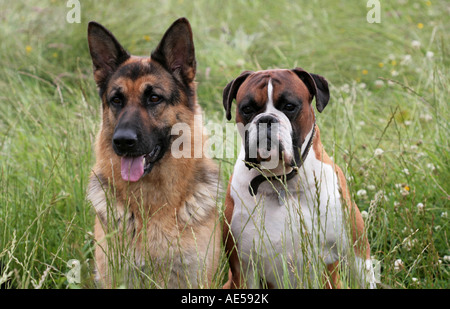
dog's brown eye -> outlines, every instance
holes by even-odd
[[[148,103],[152,104],[159,103],[161,101],[161,97],[160,97],[157,95],[151,95],[148,99]]]
[[[115,106],[121,106],[122,104],[122,100],[118,97],[113,97],[110,102]]]
[[[249,114],[253,112],[254,111],[252,107],[250,106],[244,106],[246,107],[242,108],[242,112],[245,114]]]
[[[288,111],[289,112],[294,111],[296,107],[294,104],[289,103],[284,106],[284,110]]]

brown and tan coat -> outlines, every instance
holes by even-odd
[[[191,27],[186,19],[181,18],[170,27],[150,57],[139,57],[130,55],[107,29],[92,21],[88,29],[88,40],[94,68],[94,78],[97,84],[102,103],[102,123],[95,146],[96,160],[89,183],[88,196],[96,211],[95,234],[96,244],[95,258],[99,283],[106,287],[121,285],[141,287],[145,286],[167,288],[210,287],[219,262],[221,229],[218,225],[218,213],[217,194],[219,190],[218,169],[214,162],[203,155],[199,159],[192,156],[176,158],[172,155],[171,144],[180,135],[172,134],[172,127],[178,123],[185,123],[193,133],[192,142],[197,138],[194,134],[203,134],[203,130],[194,130],[199,124],[194,121],[194,117],[202,114],[196,99],[196,85],[195,81],[196,63]],[[193,145],[192,150],[203,145]]]

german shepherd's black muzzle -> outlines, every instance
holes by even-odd
[[[144,137],[142,133],[143,126],[138,112],[125,106],[122,110],[118,110],[119,115],[119,119],[114,131],[112,139],[113,147],[114,150],[118,156],[127,156],[134,157],[143,155],[148,153],[152,150],[148,148],[149,144]]]
[[[116,154],[121,157],[121,172],[124,179],[134,182],[138,180],[150,172],[157,161],[162,158],[165,152],[168,148],[170,135],[170,128],[165,129],[155,128],[151,130],[146,130],[144,126],[139,119],[138,113],[128,118],[125,112],[116,127],[113,135],[112,142],[113,148]]]
[[[136,152],[135,148],[138,143],[138,136],[134,129],[127,128],[123,129],[116,130],[113,136],[113,146],[115,151],[119,156],[124,154],[131,153],[136,153]]]

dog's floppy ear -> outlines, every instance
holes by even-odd
[[[305,84],[310,92],[312,96],[316,96],[316,105],[318,112],[322,112],[325,107],[328,103],[330,97],[329,92],[328,83],[325,78],[317,74],[309,73],[301,68],[296,68],[292,70]]]
[[[118,66],[130,57],[129,53],[124,49],[110,31],[98,23],[92,21],[88,25],[88,40],[89,48],[93,64],[94,78],[101,92],[104,90],[109,76],[116,70]]]
[[[227,120],[231,120],[231,107],[233,99],[235,99],[240,86],[241,86],[243,82],[247,79],[247,77],[253,73],[252,71],[244,71],[238,77],[227,84],[223,91],[223,105],[226,111],[226,116]]]
[[[196,66],[195,51],[191,26],[186,18],[180,18],[174,22],[164,35],[156,49],[152,52],[151,57],[162,65],[172,74],[183,83],[189,84],[194,80],[196,72]]]

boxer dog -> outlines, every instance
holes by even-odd
[[[241,125],[240,132],[243,144],[228,186],[225,205],[224,241],[230,264],[230,278],[225,288],[281,288],[316,287],[338,288],[343,286],[343,271],[348,269],[345,283],[351,282],[348,277],[354,278],[355,286],[375,288],[375,282],[368,241],[365,235],[363,220],[356,204],[352,203],[343,172],[327,155],[321,142],[312,102],[315,97],[317,111],[322,112],[329,100],[329,90],[327,80],[319,75],[309,73],[299,67],[292,70],[270,70],[255,72],[246,71],[227,85],[223,92],[223,102],[227,119],[231,119],[232,100],[236,99],[236,122]]]

